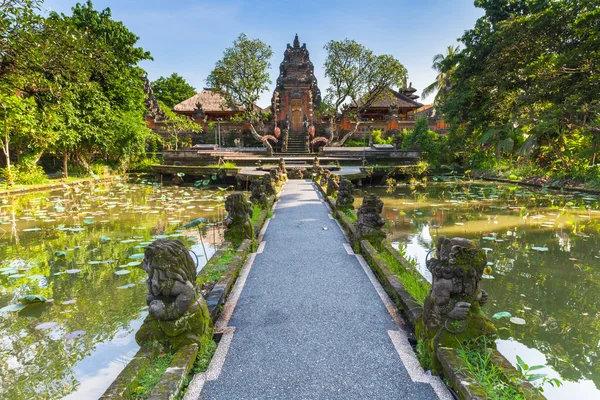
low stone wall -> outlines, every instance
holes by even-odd
[[[352,243],[356,251],[360,251],[386,291],[394,301],[398,309],[406,318],[413,333],[421,318],[423,307],[405,288],[375,247],[366,240],[362,240],[359,245]],[[484,400],[488,398],[486,392],[477,382],[476,378],[468,372],[468,368],[464,361],[458,356],[455,349],[440,347],[436,353],[442,365],[443,373],[449,384],[462,400]],[[542,400],[546,398],[518,372],[507,359],[495,349],[490,349],[492,362],[498,367],[503,376],[503,380],[512,384],[525,398],[533,400]],[[327,197],[326,192],[317,181],[317,187],[326,199],[334,215],[342,227],[349,235],[350,240],[355,240],[356,227],[345,214],[335,210],[335,203],[331,197]],[[393,248],[389,242],[385,241],[381,244],[383,249],[395,258],[397,262],[407,270],[411,272],[412,266]],[[416,337],[410,338],[416,343]],[[429,285],[424,278],[423,282]]]
[[[100,399],[125,399],[129,397],[137,386],[140,378],[162,351],[161,346],[143,346],[105,392]],[[195,361],[199,347],[195,346],[185,346],[175,353],[174,357],[167,370],[151,393],[149,399],[156,400],[169,400],[175,398],[181,389]],[[207,305],[213,324],[216,323],[223,305],[241,270],[251,249],[251,240],[245,239],[237,249],[234,256],[228,264],[220,279],[205,297]],[[276,200],[276,196],[270,196],[268,200],[269,210],[263,210],[254,227],[256,232],[260,232],[267,218],[268,212],[273,206]],[[226,242],[223,247],[217,251],[204,267],[205,272],[210,265],[215,264],[224,254],[228,247]],[[215,337],[220,333],[215,332]]]

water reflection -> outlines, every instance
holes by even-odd
[[[115,183],[103,185],[81,186],[75,185],[56,191],[27,195],[3,200],[0,209],[0,308],[17,303],[20,296],[31,294],[43,295],[51,302],[30,305],[19,312],[0,312],[0,398],[18,399],[41,398],[98,398],[138,349],[134,335],[145,315],[145,272],[139,268],[145,247],[156,238],[178,238],[188,245],[198,257],[199,270],[206,262],[197,230],[184,230],[181,225],[200,216],[217,223],[223,216],[223,193],[198,189]],[[222,231],[218,224],[203,233],[208,258],[214,251],[214,246],[222,241]]]
[[[435,183],[424,186],[405,186],[394,189],[391,194],[384,188],[365,188],[358,193],[373,192],[381,196],[385,204],[384,215],[390,227],[389,238],[406,244],[408,254],[417,259],[422,272],[429,279],[424,266],[425,256],[439,235],[460,236],[475,240],[486,249],[493,271],[483,285],[490,295],[487,311],[490,316],[504,310],[526,321],[526,325],[514,325],[506,317],[495,321],[502,339],[499,348],[511,362],[515,363],[517,354],[530,364],[543,363],[557,373],[566,384],[558,389],[545,389],[549,398],[563,398],[574,395],[580,398],[600,398],[600,248],[598,244],[600,236],[600,205],[597,196],[537,191],[515,186],[479,183]],[[532,360],[526,358],[535,351],[545,358],[531,356]]]

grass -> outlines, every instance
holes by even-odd
[[[148,398],[151,392],[159,381],[171,362],[174,356],[175,355],[167,353],[161,355],[154,360],[139,380],[139,384],[128,398],[131,399],[144,399]]]
[[[252,220],[252,225],[255,226],[261,213],[263,209],[260,205],[256,204],[253,204],[252,206],[253,212],[251,222]]]
[[[181,400],[183,397],[194,375],[200,373],[206,372],[209,366],[211,360],[216,350],[217,346],[216,342],[213,340],[211,340],[198,354],[191,370],[184,382],[181,390],[175,398],[177,400]]]
[[[213,282],[218,280],[227,270],[229,264],[235,256],[235,250],[230,247],[224,251],[219,259],[214,262],[209,262],[205,268],[203,268],[200,274],[197,278],[197,282],[201,285],[207,282]]]
[[[357,216],[356,212],[352,209],[345,209],[343,212],[349,219],[353,223],[357,221]]]
[[[229,168],[237,168],[237,164],[234,162],[229,161],[219,164],[210,164],[205,167],[212,168],[218,168],[222,169]]]
[[[384,249],[380,253],[381,258],[386,262],[390,269],[397,277],[405,289],[419,304],[423,305],[429,291],[429,284],[424,281],[424,280],[415,274],[419,274],[415,270],[414,272],[410,271],[398,262],[398,260]]]
[[[486,398],[492,400],[525,400],[526,398],[511,384],[503,379],[503,375],[501,369],[492,362],[491,358],[491,354],[487,349],[485,343],[482,348],[474,349],[457,349],[458,356],[465,362],[467,372],[471,373],[486,392]]]

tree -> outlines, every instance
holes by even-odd
[[[355,133],[358,128],[365,110],[382,97],[391,95],[390,89],[394,87],[401,87],[407,79],[407,72],[404,66],[391,55],[375,55],[371,50],[352,40],[346,39],[342,41],[330,41],[324,47],[327,52],[327,57],[324,65],[325,69],[325,74],[330,83],[320,115],[327,115],[330,123],[330,141],[334,141],[336,126],[342,115],[342,106],[348,106],[352,107],[347,112],[354,122],[354,128],[338,141],[337,145],[341,146],[350,137]]]
[[[159,101],[159,105],[164,115],[162,121],[164,124],[160,127],[169,134],[170,140],[164,144],[170,149],[178,150],[181,140],[181,136],[183,133],[194,132],[194,133],[203,131],[201,125],[190,119],[185,116],[179,115],[172,111],[163,103]]]
[[[557,2],[549,0],[477,0],[475,5],[484,9],[485,15],[478,20],[474,28],[466,32],[461,40],[465,47],[456,57],[457,66],[450,78],[451,90],[445,95],[442,110],[446,121],[453,126],[464,125],[468,136],[475,137],[474,143],[481,143],[480,137],[493,129],[509,130],[516,121],[521,128],[517,140],[524,142],[521,153],[526,154],[535,162],[562,174],[585,170],[593,161],[596,154],[599,131],[596,122],[600,115],[600,74],[598,70],[600,63],[600,8],[595,0],[568,0]]]
[[[422,97],[425,98],[436,92],[434,103],[439,104],[441,101],[442,97],[450,88],[450,80],[453,72],[456,67],[456,55],[460,50],[459,46],[451,45],[447,47],[446,54],[438,54],[434,56],[432,67],[438,74],[435,81],[424,89],[422,93]]]
[[[254,124],[262,124],[264,116],[257,108],[256,104],[262,92],[268,90],[271,82],[268,71],[271,65],[269,61],[273,54],[271,47],[258,39],[250,40],[243,32],[233,43],[232,47],[226,49],[222,59],[217,62],[215,67],[207,78],[207,83],[214,91],[223,95],[227,102],[236,107],[240,107],[241,111],[236,118],[249,123],[251,132],[254,138],[262,142],[271,154],[272,147],[268,140],[274,138],[266,135],[261,136],[255,128]]]
[[[179,103],[195,95],[197,90],[189,84],[185,79],[176,73],[173,73],[172,75],[166,78],[162,76],[151,84],[156,98],[164,104],[170,109]]]

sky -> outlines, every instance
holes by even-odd
[[[141,65],[148,73],[150,81],[177,72],[199,91],[206,86],[205,80],[215,64],[240,33],[246,33],[251,39],[258,38],[272,47],[274,55],[271,61],[271,88],[260,97],[259,105],[265,107],[269,105],[287,42],[291,44],[297,32],[300,42],[307,45],[321,92],[325,94],[328,83],[324,75],[323,64],[327,55],[322,47],[330,40],[353,39],[378,54],[389,54],[401,61],[408,71],[410,81],[420,94],[423,88],[435,81],[436,73],[431,67],[433,55],[444,52],[448,45],[455,45],[466,29],[471,29],[483,11],[474,7],[473,0],[349,0],[343,1],[333,0],[247,0],[243,1],[143,0],[94,0],[95,9],[111,8],[114,19],[122,22],[141,39],[137,44],[152,54],[154,61],[144,61]],[[77,0],[44,0],[43,8],[68,14]],[[426,105],[434,99],[430,97],[418,100]]]

